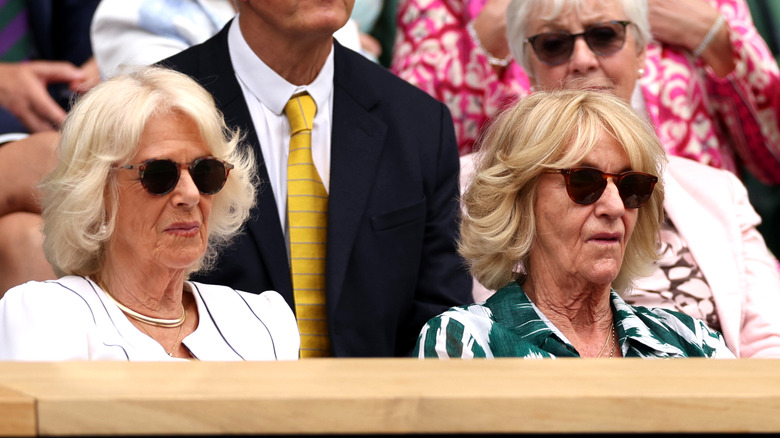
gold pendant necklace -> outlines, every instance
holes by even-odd
[[[147,329],[141,325],[140,328],[151,338],[160,344],[165,352],[167,353],[169,357],[173,357],[175,349],[179,343],[179,339],[181,335],[183,324],[179,326],[176,338],[169,351],[168,349],[167,349],[149,333]]]

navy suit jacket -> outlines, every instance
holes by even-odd
[[[29,21],[33,39],[33,48],[32,59],[57,60],[68,61],[79,66],[88,60],[92,54],[90,38],[90,25],[94,12],[99,4],[99,0],[27,0]]]
[[[451,116],[445,105],[376,64],[334,42],[334,92],[326,276],[326,302],[329,332],[335,357],[381,357],[410,355],[420,330],[428,319],[452,306],[471,302],[471,280],[457,252],[459,159]],[[284,233],[270,183],[260,187],[256,206],[242,236],[221,255],[216,270],[195,278],[201,282],[222,284],[257,293],[270,289],[280,292],[294,309],[293,290]],[[231,64],[227,41],[228,24],[215,36],[160,63],[195,78],[212,93],[229,126],[240,128],[247,135],[246,143],[258,158],[260,179],[268,181],[259,144],[245,100]]]

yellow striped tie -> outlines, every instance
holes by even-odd
[[[313,163],[311,149],[311,132],[316,105],[310,95],[304,93],[293,96],[284,108],[291,125],[291,136],[287,170],[288,174],[288,186],[287,207],[289,226],[289,236],[295,307],[301,339],[300,358],[331,356],[331,351],[327,325],[327,318],[325,302],[325,267],[327,232],[328,195]]]

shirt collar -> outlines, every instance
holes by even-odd
[[[485,304],[491,311],[496,322],[514,332],[526,341],[541,348],[548,338],[553,337],[573,351],[573,347],[568,340],[530,300],[520,285],[513,281],[506,286],[500,289],[487,300]],[[636,310],[622,299],[613,289],[610,296],[616,316],[616,326],[619,343],[624,357],[628,356],[629,348],[655,352],[652,356],[663,357],[678,357],[684,355],[678,347],[671,345],[660,340],[637,314]]]
[[[654,333],[649,326],[648,315],[643,318],[640,317],[637,311],[638,309],[628,304],[613,290],[611,293],[612,297],[613,308],[617,315],[617,332],[623,356],[626,357],[630,347],[637,351],[650,351],[653,357],[679,357],[686,356],[682,350],[676,346],[663,341],[658,337],[658,333]],[[655,322],[660,325],[662,320],[654,315]],[[669,325],[664,325],[666,331]]]
[[[514,281],[500,289],[487,300],[485,304],[491,311],[496,322],[514,332],[526,341],[537,346],[541,346],[546,338],[555,335],[566,343],[565,338],[539,310],[530,300],[520,285]]]
[[[327,108],[333,87],[334,65],[334,52],[332,47],[324,65],[316,78],[310,84],[299,86],[291,84],[266,65],[252,50],[246,42],[241,33],[238,16],[232,21],[228,34],[228,43],[230,56],[238,80],[266,107],[276,115],[282,115],[286,103],[293,95],[306,90],[314,99],[318,108]]]

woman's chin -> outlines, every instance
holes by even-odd
[[[617,277],[620,271],[621,264],[611,264],[613,265],[603,266],[605,265],[594,266],[590,273],[588,275],[588,280],[593,283],[597,284],[610,285]]]
[[[169,268],[176,269],[186,269],[199,261],[202,257],[204,253],[201,251],[179,250],[178,252],[174,252],[170,254],[162,260],[162,263]]]

